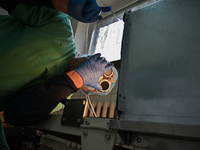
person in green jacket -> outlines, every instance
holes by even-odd
[[[73,17],[79,21],[87,23],[94,22],[102,19],[101,12],[107,12],[111,10],[111,7],[99,7],[95,0],[42,0],[38,1],[18,0],[0,0],[0,6],[8,11],[10,15],[0,16],[0,100],[0,111],[4,112],[3,116],[6,123],[16,126],[23,126],[32,125],[41,121],[47,118],[52,109],[60,102],[64,101],[67,97],[78,90],[84,85],[93,87],[101,91],[101,87],[97,82],[100,77],[111,69],[113,65],[98,54],[94,55],[87,59],[77,67],[70,67],[74,69],[69,70],[69,64],[73,66],[76,50],[69,16]],[[1,150],[8,149],[3,131],[2,125],[0,122],[0,146]]]

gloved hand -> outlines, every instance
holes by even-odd
[[[94,88],[100,91],[102,91],[102,88],[98,83],[99,78],[110,70],[111,70],[113,66],[114,65],[109,62],[106,61],[105,58],[101,57],[100,58],[101,54],[96,54],[92,56],[89,59],[84,62],[76,69],[75,70],[82,78],[85,86],[89,86]]]
[[[107,12],[111,11],[112,8],[110,6],[104,7],[99,7],[95,0],[69,0],[69,3],[68,10],[67,14],[71,16],[77,20],[85,23],[89,23],[97,21],[102,19],[102,16],[100,16],[101,12]]]

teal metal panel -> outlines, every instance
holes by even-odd
[[[118,108],[121,112],[120,119],[133,121],[152,122],[191,125],[200,125],[200,1],[196,0],[161,0],[154,4],[135,12],[127,13],[124,18],[125,24],[125,29],[123,37],[122,52],[122,56],[120,72],[118,100]]]

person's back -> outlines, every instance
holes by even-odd
[[[1,122],[15,126],[29,126],[37,123],[43,121],[48,118],[49,114],[58,103],[65,101],[68,96],[77,91],[83,86],[90,86],[96,88],[101,92],[102,88],[98,83],[99,78],[113,67],[111,63],[106,61],[100,54],[96,54],[85,60],[83,63],[72,70],[65,70],[68,66],[69,62],[75,57],[75,45],[71,25],[69,19],[69,15],[78,20],[85,23],[94,22],[103,18],[100,15],[101,12],[107,12],[111,10],[111,7],[99,7],[96,2],[96,0],[71,0],[67,1],[53,0],[48,1],[42,0],[38,1],[22,0],[0,0],[0,6],[9,12],[12,16],[0,16],[0,100],[0,149],[5,150],[10,150],[6,142]],[[19,4],[22,2],[26,4]]]
[[[0,109],[2,110],[18,92],[37,86],[54,76],[63,73],[65,69],[68,64],[75,56],[75,47],[73,39],[73,35],[70,23],[69,16],[65,14],[49,8],[41,6],[31,6],[19,4],[11,13],[12,16],[8,15],[0,16],[0,72]]]

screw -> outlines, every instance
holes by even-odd
[[[109,127],[110,126],[110,122],[107,122],[106,126]]]
[[[63,117],[62,120],[62,122],[66,122],[66,118]]]
[[[141,138],[137,138],[137,142],[140,143],[142,142]]]
[[[106,134],[105,137],[108,141],[111,137],[110,134]]]
[[[88,134],[88,131],[84,131],[83,134],[85,136],[89,135]]]
[[[87,119],[85,122],[86,125],[89,125],[90,123],[89,119],[88,121]]]
[[[77,124],[81,124],[81,119],[77,119]]]

